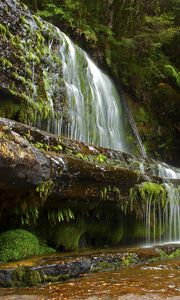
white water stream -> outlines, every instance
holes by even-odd
[[[151,198],[147,198],[145,218],[146,234],[146,245],[161,243],[175,243],[180,242],[180,187],[171,181],[174,180],[180,179],[180,173],[178,169],[171,167],[164,163],[158,163],[158,169],[155,174],[163,179],[163,185],[166,191],[166,201],[164,201],[160,194],[158,201],[154,202]],[[140,166],[142,171],[142,166]]]
[[[108,76],[99,69],[82,49],[77,46],[62,32],[58,29],[54,27],[60,40],[59,44],[58,53],[62,63],[62,79],[61,83],[64,84],[65,90],[65,108],[63,107],[65,114],[60,115],[58,119],[54,117],[53,120],[47,120],[46,126],[42,125],[42,122],[39,118],[37,126],[41,128],[59,135],[63,135],[69,138],[84,142],[88,144],[96,145],[112,149],[119,150],[130,153],[133,153],[135,148],[137,149],[135,138],[132,139],[132,130],[126,113],[123,107],[121,99],[117,91],[115,86]],[[48,88],[48,92],[49,98],[53,93],[51,91],[57,83],[58,79],[54,75],[52,81]],[[49,55],[52,56],[54,44],[53,39],[49,43]],[[52,116],[55,116],[55,111],[52,110]]]

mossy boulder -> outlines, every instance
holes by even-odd
[[[4,262],[20,260],[33,255],[43,254],[47,253],[51,253],[55,251],[55,250],[46,246],[41,246],[37,237],[33,234],[23,229],[18,229],[14,230],[11,230],[4,232],[0,234],[0,261]]]

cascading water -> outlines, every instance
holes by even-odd
[[[152,200],[152,196],[146,198],[145,224],[146,228],[146,245],[149,245],[151,243],[161,243],[180,242],[180,187],[173,182],[173,180],[180,179],[180,173],[178,169],[171,167],[164,163],[157,163],[157,169],[154,175],[161,177],[163,180],[162,186],[164,189],[164,192],[162,188],[157,199]],[[143,172],[144,168],[142,169],[142,164],[140,167]]]
[[[64,83],[65,97],[63,105],[65,107],[63,114],[59,113],[57,118],[56,109],[53,105],[52,96],[54,92],[54,88],[58,86],[58,75],[55,73],[51,78],[51,83],[48,87],[48,93],[49,103],[51,103],[52,119],[43,124],[42,120],[37,118],[37,126],[48,131],[90,144],[97,145],[134,154],[137,150],[137,146],[134,141],[132,143],[132,119],[129,124],[129,114],[122,102],[123,102],[111,80],[96,66],[84,51],[77,46],[62,32],[58,29],[54,27],[59,43],[53,40],[49,40],[48,55],[53,57],[54,46],[62,64],[62,77],[61,84]],[[164,178],[164,186],[167,196],[167,201],[162,201],[161,196],[156,203],[150,198],[146,200],[145,224],[146,228],[146,240],[147,244],[154,242],[169,242],[175,240],[180,240],[180,205],[179,207],[180,192],[173,184],[168,182],[168,179],[176,179],[180,178],[180,173],[176,170],[163,163],[155,164],[155,171],[152,170],[152,175],[159,176]],[[146,173],[144,164],[141,162],[140,167],[141,173]],[[137,131],[135,135],[140,140],[137,144],[141,145],[141,141]],[[141,148],[141,152],[145,158],[145,153]],[[48,77],[48,69],[44,74]],[[56,61],[53,68],[56,69]]]
[[[52,111],[53,120],[48,120],[45,125],[38,115],[36,126],[59,135],[63,135],[67,137],[87,143],[130,153],[140,152],[137,146],[139,142],[132,138],[132,130],[126,113],[121,102],[121,99],[113,83],[93,62],[84,51],[73,43],[65,34],[55,27],[53,27],[59,37],[59,43],[58,54],[61,60],[62,78],[61,84],[63,83],[65,88],[64,105],[66,109],[63,108],[63,114],[60,113],[57,119],[54,107]],[[56,86],[58,80],[57,76],[51,77],[52,83],[48,88],[48,97],[50,98],[53,93],[53,89],[52,85]],[[48,55],[52,56],[54,44],[57,42],[52,39],[49,43],[49,51]]]
[[[63,33],[53,25],[43,22],[41,30],[45,38],[36,37],[44,44],[44,50],[41,54],[41,71],[38,64],[38,73],[36,63],[38,52],[33,55],[34,47],[34,43],[32,49],[26,49],[25,54],[32,70],[31,86],[32,92],[28,87],[28,99],[33,109],[30,115],[27,111],[27,123],[49,132],[81,141],[90,144],[97,145],[134,154],[141,154],[144,158],[146,154],[131,114],[126,103],[125,97],[122,92],[119,95],[114,84],[92,61],[84,51],[77,46]],[[161,241],[180,240],[180,214],[179,203],[180,193],[176,186],[169,183],[169,179],[180,179],[180,171],[163,164],[156,162],[149,166],[146,159],[141,159],[140,170],[146,177],[146,181],[150,181],[153,174],[164,178],[164,186],[167,196],[167,201],[164,202],[163,198],[159,196],[156,202],[153,202],[151,197],[146,199],[145,219],[147,242],[157,241],[157,231]],[[25,21],[32,28],[34,28],[34,36],[36,36],[37,24],[30,18]],[[22,44],[25,45],[23,36]],[[150,170],[150,177],[147,176]],[[148,164],[148,170],[145,168]],[[140,146],[141,150],[136,146]]]

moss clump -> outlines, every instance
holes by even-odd
[[[116,245],[120,242],[121,242],[124,236],[124,229],[123,224],[119,224],[121,223],[117,224],[116,225],[115,227],[111,229],[110,227],[110,229],[107,236],[108,238],[109,244],[112,245]]]
[[[55,238],[54,237],[55,241],[56,248],[63,247],[64,247],[65,250],[76,250],[78,247],[79,242],[80,238],[84,231],[83,226],[82,226],[78,224],[74,224],[70,223],[72,224],[62,224],[56,229]]]
[[[43,276],[40,271],[32,270],[31,268],[27,267],[19,267],[13,271],[12,278],[12,285],[10,286],[15,287],[30,286],[34,286],[39,284],[43,282],[44,280]]]
[[[4,262],[20,260],[27,257],[34,255],[49,253],[51,253],[55,251],[55,250],[44,245],[41,246],[37,237],[33,234],[25,230],[21,229],[17,229],[15,230],[11,230],[4,232],[0,234],[0,260]]]
[[[175,251],[170,254],[169,255],[170,258],[175,258],[180,257],[180,249],[176,249]]]
[[[129,255],[125,255],[122,259],[122,265],[123,267],[127,267],[132,264],[137,263],[139,260],[138,256],[136,255],[138,254],[132,253],[127,254]]]
[[[49,247],[44,243],[43,242],[41,246],[40,244],[38,255],[51,254],[56,252],[56,250],[54,248],[50,247]]]
[[[120,268],[121,264],[120,260],[113,261],[111,262],[104,260],[98,262],[91,268],[91,272],[96,272],[110,270],[116,269]]]
[[[2,117],[12,119],[17,119],[17,116],[20,110],[20,105],[11,99],[3,98],[5,99],[0,99],[0,117]]]
[[[48,275],[44,274],[41,270],[35,270],[29,267],[19,267],[15,269],[12,274],[11,281],[8,285],[10,287],[27,287],[36,286],[39,284],[41,284],[47,282],[56,282],[65,280],[69,279],[70,275],[68,274],[54,276],[52,275]]]

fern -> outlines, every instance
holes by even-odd
[[[176,80],[177,85],[180,87],[180,72],[176,71],[173,66],[169,65],[165,65],[164,67],[166,72],[169,76],[174,77]]]

